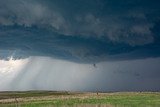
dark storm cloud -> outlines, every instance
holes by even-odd
[[[160,10],[158,1],[140,0],[136,0],[128,1],[122,0],[118,1],[114,0],[86,0],[72,0],[68,1],[64,0],[44,0],[46,1],[38,0],[7,0],[1,1],[0,8],[0,50],[2,51],[0,55],[5,58],[14,52],[16,57],[39,56],[50,56],[58,58],[61,58],[73,61],[84,62],[93,62],[107,60],[118,60],[131,59],[151,57],[159,57],[160,53],[160,37],[159,32]],[[9,52],[9,55],[4,54]]]
[[[160,89],[159,69],[160,57],[160,13],[159,0],[110,0],[0,0],[0,86],[0,90],[61,90],[84,91],[150,91],[159,91]],[[17,61],[12,58],[19,58]]]

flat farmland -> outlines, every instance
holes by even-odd
[[[160,92],[123,92],[105,93],[100,93],[84,92],[86,93],[80,92],[69,92],[65,91],[61,92],[55,91],[17,91],[6,91],[4,92],[0,92],[0,107],[51,107],[60,106],[67,107],[65,106],[80,107],[160,107]]]

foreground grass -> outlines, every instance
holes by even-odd
[[[133,92],[127,93],[99,93],[98,95],[95,93],[79,93],[59,92],[53,92],[45,91],[47,92],[36,91],[33,91],[29,92],[4,92],[0,93],[0,107],[13,107],[17,105],[19,105],[22,107],[44,107],[49,106],[47,107],[54,106],[67,106],[84,105],[88,105],[86,104],[93,105],[110,105],[110,107],[112,107],[111,105],[117,106],[133,107],[160,107],[160,93],[147,92],[137,93],[136,92],[132,93]]]

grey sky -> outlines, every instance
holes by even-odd
[[[64,90],[97,91],[95,90],[104,91],[126,91],[149,90],[153,91],[160,90],[159,78],[160,74],[160,58],[160,13],[159,0],[152,1],[150,0],[118,0],[68,0],[70,1],[62,0],[0,0],[0,78],[0,90],[29,90],[33,89],[58,90]]]

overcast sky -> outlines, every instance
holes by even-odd
[[[59,90],[82,91],[160,91],[160,21],[160,1],[158,0],[111,0],[0,0],[0,90]]]

